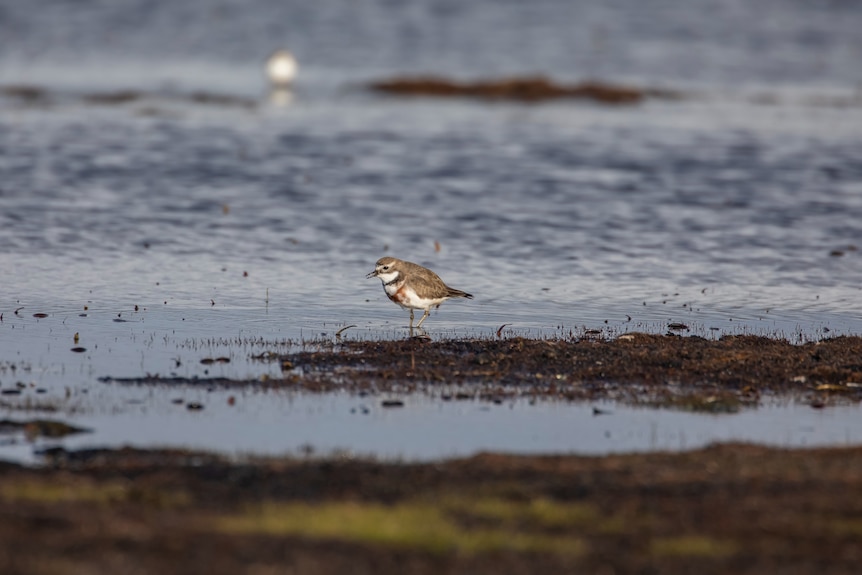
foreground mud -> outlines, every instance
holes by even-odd
[[[386,464],[363,461],[273,460],[233,463],[214,456],[176,452],[52,452],[44,469],[0,466],[0,572],[7,574],[140,573],[296,573],[319,574],[560,573],[858,573],[862,547],[862,449],[786,451],[743,445],[723,445],[689,453],[614,456],[600,458],[483,456],[434,464]]]

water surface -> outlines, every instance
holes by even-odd
[[[328,338],[349,324],[351,337],[405,337],[406,313],[387,301],[378,282],[363,279],[380,255],[394,255],[433,267],[449,283],[476,295],[475,301],[446,303],[426,324],[432,337],[488,336],[505,323],[513,334],[550,335],[576,330],[664,332],[671,321],[688,324],[691,334],[755,333],[805,341],[862,331],[862,68],[862,9],[858,3],[758,2],[757,12],[744,0],[585,3],[544,0],[540,2],[295,2],[69,3],[10,0],[0,10],[0,362],[0,387],[41,386],[47,396],[98,388],[96,378],[146,375],[261,377],[275,368],[247,359],[266,343],[288,346],[307,338]],[[590,78],[683,91],[687,98],[618,108],[574,101],[534,105],[389,98],[364,91],[366,81],[417,72],[472,78],[541,73],[566,82]],[[300,58],[301,77],[291,93],[270,93],[261,74],[264,57],[284,45]],[[230,449],[252,449],[259,438],[248,423]],[[427,454],[397,446],[380,451],[413,456],[446,452],[448,444],[429,444]],[[124,417],[94,424],[98,434],[124,420],[129,430],[148,428]],[[327,412],[318,419],[341,431],[356,430]],[[474,448],[519,447],[513,436],[499,444],[474,442]],[[230,356],[231,363],[205,367],[200,358]],[[197,446],[197,428],[173,436]],[[37,97],[21,98],[15,87],[35,86]],[[582,449],[546,440],[546,449]],[[323,449],[339,447],[335,438],[318,442]],[[345,447],[366,451],[373,442]],[[139,441],[157,440],[141,431]]]

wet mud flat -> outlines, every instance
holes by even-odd
[[[629,404],[729,413],[748,406],[755,407],[766,397],[780,397],[808,403],[815,408],[862,401],[862,337],[844,336],[801,344],[764,336],[728,335],[713,339],[703,337],[630,333],[611,339],[584,337],[542,339],[518,337],[430,341],[420,336],[403,340],[320,342],[293,354],[261,353],[252,359],[280,362],[282,377],[246,381],[214,379],[209,383],[220,386],[288,387],[314,392],[347,391],[369,395],[425,392],[444,401],[469,399],[497,402],[520,397],[570,401],[612,400]],[[139,385],[200,383],[198,379],[146,377],[108,380]]]
[[[525,573],[548,572],[647,573],[857,573],[862,550],[862,488],[862,448],[786,450],[727,443],[691,452],[597,457],[552,456],[528,457],[487,454],[435,463],[406,464],[344,459],[277,459],[232,461],[213,455],[175,451],[50,451],[43,467],[30,468],[0,463],[0,572],[53,574],[142,572],[175,573]]]
[[[291,388],[314,392],[348,391],[366,395],[426,392],[442,400],[475,399],[499,402],[514,397],[576,401],[612,400],[631,404],[722,412],[758,405],[764,395],[803,401],[816,408],[862,401],[862,336],[844,336],[799,344],[766,336],[727,335],[714,339],[692,336],[627,333],[609,340],[602,337],[462,339],[432,341],[425,337],[380,341],[324,341],[304,344],[304,350],[289,354],[266,352],[254,355],[251,360],[279,362],[282,376],[245,380],[147,376],[132,378],[101,378],[108,383],[178,385],[206,383],[217,387],[246,387]]]

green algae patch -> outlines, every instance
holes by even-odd
[[[107,503],[123,499],[126,494],[126,489],[118,484],[68,483],[64,482],[30,481],[24,482],[0,483],[0,500],[7,501],[46,503],[50,504],[68,502]]]
[[[600,521],[598,512],[591,506],[586,504],[554,501],[546,498],[537,498],[524,501],[515,501],[497,498],[479,498],[474,500],[460,499],[453,499],[444,504],[447,510],[456,514],[462,513],[469,519],[481,519],[507,526],[523,525],[541,529],[550,529],[571,528],[596,524]]]
[[[189,504],[190,498],[186,492],[181,490],[144,489],[124,483],[116,482],[99,483],[78,480],[48,481],[28,479],[27,481],[7,481],[0,484],[0,501],[9,502],[49,504],[75,503],[100,504],[132,503],[159,509],[178,507]]]
[[[672,557],[686,557],[717,558],[726,557],[734,554],[737,548],[735,544],[726,541],[722,541],[705,536],[695,535],[673,537],[666,537],[655,539],[651,542],[650,551],[653,556]]]
[[[560,512],[549,512],[544,504],[481,500],[473,507],[465,500],[437,505],[423,501],[411,501],[390,505],[354,501],[328,502],[315,505],[304,503],[273,503],[250,509],[238,515],[223,517],[216,523],[216,530],[231,533],[288,536],[327,540],[335,540],[413,549],[438,554],[455,553],[469,555],[499,551],[535,552],[579,556],[585,552],[584,544],[575,537],[537,533],[520,529],[517,521],[527,518],[546,525],[566,524]],[[496,519],[469,526],[464,523],[471,518]]]

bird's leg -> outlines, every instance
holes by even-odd
[[[413,309],[410,309],[410,322],[409,326],[412,331],[414,318],[414,313]]]
[[[430,316],[430,308],[429,308],[427,309],[426,309],[423,315],[420,319],[416,327],[420,328],[425,319]]]

